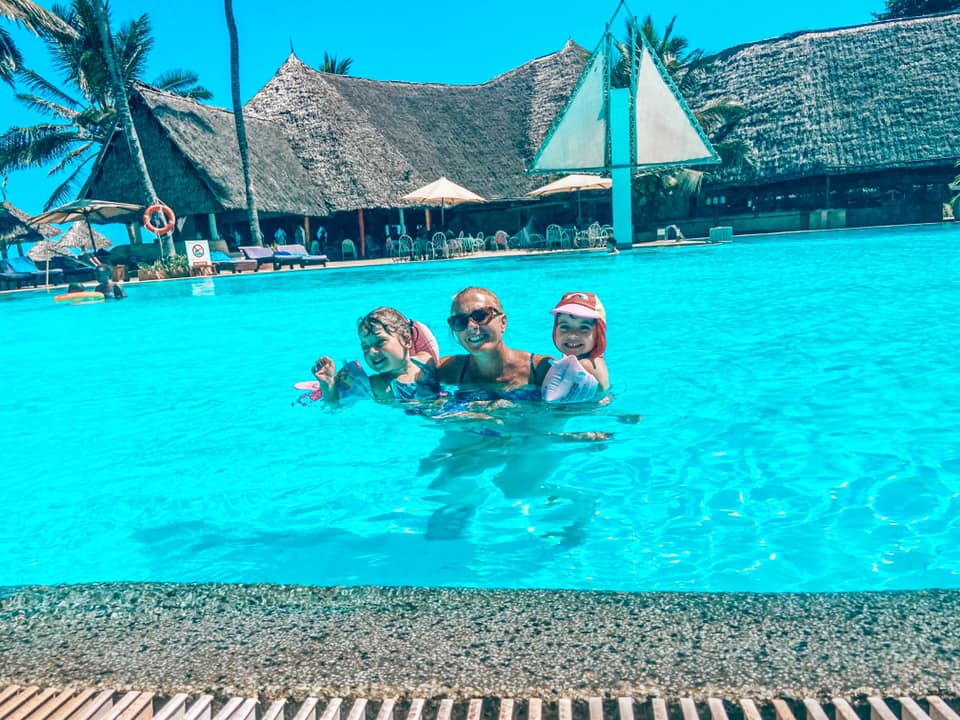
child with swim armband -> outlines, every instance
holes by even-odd
[[[358,334],[365,363],[376,373],[368,378],[356,361],[347,362],[339,372],[331,358],[323,356],[316,363],[313,370],[319,386],[318,391],[326,402],[341,404],[365,396],[384,402],[395,400],[405,401],[434,399],[440,391],[436,371],[439,349],[436,339],[425,325],[408,319],[394,308],[379,307],[358,320]]]
[[[553,341],[556,347],[565,357],[555,363],[545,377],[542,387],[544,399],[549,402],[588,402],[598,400],[610,387],[609,374],[603,355],[606,348],[606,316],[604,308],[596,294],[576,291],[564,294],[551,313],[554,317]]]

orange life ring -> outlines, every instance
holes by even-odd
[[[176,217],[172,209],[159,201],[156,201],[146,209],[143,215],[142,222],[146,230],[157,235],[161,235],[166,234],[172,231],[175,225]],[[162,213],[167,222],[160,228],[152,224],[153,215],[158,212]]]

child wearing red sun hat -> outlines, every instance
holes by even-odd
[[[604,307],[597,296],[593,293],[576,291],[565,293],[551,312],[554,316],[553,340],[557,349],[565,355],[575,355],[585,370],[595,377],[601,390],[606,391],[610,386],[608,370],[603,355],[606,348],[606,315]]]

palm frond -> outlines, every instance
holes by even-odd
[[[69,176],[59,185],[54,190],[44,204],[43,210],[47,211],[77,195],[77,191],[83,180],[81,173],[85,170],[85,165],[81,164],[71,172]]]
[[[37,113],[48,117],[64,119],[70,121],[77,115],[77,111],[72,108],[32,94],[22,93],[17,93],[15,97],[28,108]]]
[[[0,0],[0,14],[14,21],[18,22],[35,34],[41,35],[59,35],[70,38],[74,35],[73,29],[67,25],[58,17],[38,4],[29,0]]]
[[[120,73],[127,84],[142,76],[146,69],[147,59],[154,44],[149,17],[145,14],[136,19],[125,24],[114,36],[114,42]]]
[[[25,128],[15,127],[10,129],[0,137],[0,172],[8,170],[18,170],[33,167],[42,167],[53,160],[58,161],[79,140],[75,131],[70,125],[41,125]]]
[[[182,69],[173,69],[163,73],[152,81],[152,86],[186,97],[197,99],[210,99],[213,93],[207,89],[197,84],[199,80],[198,75],[194,72]]]
[[[93,154],[89,152],[93,146],[93,142],[87,142],[69,152],[55,165],[48,171],[48,175],[54,175],[62,171],[66,168],[78,162],[83,163],[89,162]]]
[[[22,56],[11,37],[5,28],[0,27],[0,79],[8,84],[12,87],[14,86],[14,73],[22,66],[23,60]]]
[[[17,76],[29,90],[42,96],[47,100],[75,108],[81,106],[80,102],[66,93],[63,89],[58,87],[31,69],[27,68],[23,68]]]

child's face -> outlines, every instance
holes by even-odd
[[[359,338],[365,362],[375,373],[398,372],[405,370],[409,349],[395,336],[379,328],[375,333],[359,332]]]
[[[566,355],[583,355],[592,351],[595,344],[594,319],[583,318],[559,312],[556,316],[556,327],[554,335],[555,344],[558,350]]]

